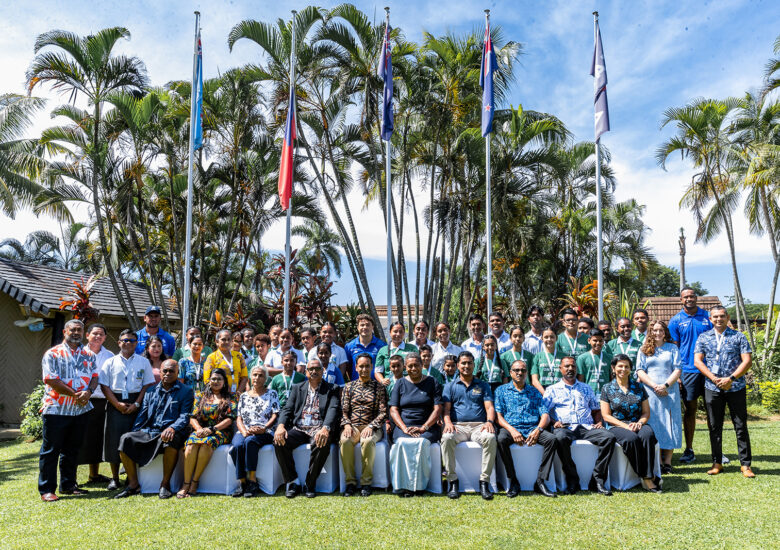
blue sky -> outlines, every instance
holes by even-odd
[[[695,230],[689,215],[677,207],[682,191],[693,172],[687,164],[671,158],[666,172],[656,165],[654,154],[659,144],[671,135],[671,129],[659,130],[659,122],[664,109],[685,104],[694,98],[739,95],[761,84],[763,68],[780,28],[780,4],[772,1],[724,0],[705,2],[584,1],[580,2],[525,1],[480,3],[444,0],[409,3],[355,3],[371,17],[381,20],[384,5],[390,5],[393,26],[402,28],[409,40],[420,41],[423,30],[434,34],[469,31],[483,24],[483,8],[492,9],[492,24],[502,26],[505,38],[524,44],[508,103],[557,114],[580,140],[592,140],[592,78],[588,75],[593,45],[593,10],[599,10],[609,84],[608,89],[612,130],[601,139],[610,152],[618,181],[617,199],[635,198],[647,207],[645,221],[652,231],[647,240],[661,263],[678,265],[677,236],[680,226],[692,237]],[[4,24],[0,39],[0,92],[22,92],[25,70],[33,56],[34,37],[53,28],[63,28],[82,35],[107,26],[124,25],[132,32],[132,41],[122,43],[119,50],[139,56],[145,62],[154,85],[174,79],[188,79],[191,71],[193,9],[202,13],[205,76],[211,77],[226,69],[258,60],[259,49],[251,43],[238,43],[231,54],[225,40],[232,25],[247,18],[271,21],[309,3],[305,2],[149,2],[67,2],[40,1],[35,3],[7,0],[0,5],[0,19]],[[765,302],[772,269],[767,239],[750,236],[741,215],[735,219],[737,254],[745,295],[754,302]],[[725,238],[705,246],[688,240],[688,278],[701,280],[711,292],[722,296],[734,294]],[[378,208],[374,206],[358,211],[357,220],[376,303],[384,303],[384,228],[376,223]],[[0,237],[23,238],[27,232],[43,227],[58,232],[57,224],[22,213],[13,222],[0,217]],[[339,304],[356,300],[348,272],[336,285]],[[262,244],[269,249],[281,249],[284,229],[280,223],[267,233]],[[42,115],[33,130],[38,132],[52,121]],[[49,93],[42,93],[54,106],[61,100]],[[404,243],[408,256],[414,248],[412,239]],[[355,210],[360,210],[361,197],[352,196]]]

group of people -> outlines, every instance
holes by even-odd
[[[431,327],[423,320],[416,324],[410,342],[401,323],[391,324],[387,343],[376,337],[371,316],[357,316],[358,335],[341,348],[334,325],[303,329],[298,350],[291,330],[277,325],[257,336],[250,327],[239,332],[218,331],[212,351],[197,326],[188,328],[184,345],[176,350],[174,338],[160,327],[160,310],[155,305],[147,309],[141,331],[122,330],[117,355],[105,349],[106,328],[96,323],[87,329],[76,319],[64,326],[62,343],[48,351],[41,362],[47,388],[42,407],[43,439],[40,456],[39,492],[43,501],[57,501],[57,462],[60,466],[60,494],[86,494],[76,481],[77,464],[89,464],[89,484],[106,483],[119,499],[141,492],[137,471],[162,453],[163,475],[159,490],[160,499],[174,496],[169,483],[181,451],[184,456],[184,483],[175,496],[184,499],[197,493],[200,478],[217,447],[229,444],[239,486],[233,496],[253,497],[260,493],[256,473],[260,448],[272,444],[284,479],[286,497],[315,496],[315,484],[334,444],[338,444],[346,484],[345,495],[370,496],[376,443],[388,442],[392,490],[404,498],[425,490],[432,476],[442,475],[449,498],[460,497],[454,447],[462,441],[473,441],[483,448],[478,490],[484,499],[494,498],[489,482],[498,455],[508,476],[507,497],[520,494],[512,445],[543,447],[534,491],[549,498],[557,496],[546,485],[556,455],[561,462],[567,495],[578,492],[581,483],[569,449],[575,439],[595,444],[598,454],[588,489],[608,496],[607,471],[617,442],[647,491],[661,492],[661,478],[656,475],[656,445],[661,448],[660,473],[670,473],[673,450],[686,444],[680,462],[695,461],[692,444],[698,398],[705,397],[713,463],[708,475],[723,471],[722,428],[727,404],[735,427],[742,475],[753,478],[747,426],[745,376],[751,364],[751,350],[744,335],[730,327],[727,311],[719,305],[708,312],[698,308],[695,291],[686,287],[681,293],[682,309],[667,325],[640,309],[613,326],[564,310],[553,326],[546,326],[544,311],[536,305],[527,310],[528,332],[517,326],[505,331],[503,314],[492,311],[486,324],[478,313],[468,318],[471,337],[458,346],[450,341],[450,327],[445,321],[433,326],[436,342],[428,339]],[[298,485],[293,449],[309,443],[311,452],[304,484]],[[431,445],[439,442],[443,472],[431,472]],[[99,475],[100,462],[110,463],[111,479]],[[120,464],[128,476],[123,488],[119,481]],[[360,455],[361,475],[356,476],[355,455]]]

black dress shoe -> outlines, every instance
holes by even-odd
[[[606,488],[602,482],[596,478],[592,478],[589,484],[589,490],[593,492],[597,492],[605,496],[611,496],[612,492]]]
[[[348,497],[354,496],[354,495],[357,490],[357,488],[355,484],[350,483],[346,485],[345,492],[344,490],[343,496]]]
[[[369,486],[362,486],[361,489],[360,493],[362,497],[367,497],[372,495],[372,488]]]
[[[534,492],[542,495],[546,497],[550,497],[554,498],[558,496],[553,492],[549,491],[544,482],[540,480],[536,480],[534,487]]]
[[[77,486],[64,490],[62,490],[59,492],[63,495],[67,495],[78,496],[85,495],[89,493],[89,491],[82,489]]]
[[[112,498],[119,499],[124,498],[135,495],[140,494],[141,490],[140,485],[133,488],[128,485],[119,493]]]
[[[307,498],[312,498],[316,497],[316,492],[314,488],[309,488],[307,485],[304,489],[304,493]]]
[[[120,484],[119,480],[111,479],[111,480],[108,485],[107,488],[108,491],[112,491],[116,490],[120,488]]]
[[[491,490],[489,481],[480,481],[480,491],[481,497],[485,500],[492,500],[494,496]]]
[[[87,486],[100,485],[107,482],[111,481],[111,478],[101,474],[96,475],[98,476],[90,477],[85,485]]]
[[[573,495],[579,492],[580,488],[580,484],[579,479],[574,480],[566,480],[567,487],[563,494],[569,495]]]
[[[405,489],[398,493],[399,497],[404,498],[410,498],[415,496],[415,495],[414,491],[408,490]]]
[[[173,494],[169,488],[162,486],[161,486],[159,490],[159,491],[158,495],[160,499],[166,499],[170,498],[174,495]]]
[[[505,495],[510,498],[514,498],[518,496],[521,490],[519,482],[515,479],[510,481],[509,487]]]
[[[286,489],[285,496],[288,498],[293,498],[299,494],[301,490],[300,486],[296,483],[289,483]]]
[[[255,481],[248,481],[243,494],[243,497],[248,498],[256,497],[260,493],[259,484]]]
[[[449,482],[449,489],[446,495],[451,499],[458,499],[460,495],[459,490],[459,481],[457,479]]]
[[[244,483],[239,483],[238,487],[235,489],[231,496],[234,498],[239,498],[243,496],[246,488],[246,484]]]

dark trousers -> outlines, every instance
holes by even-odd
[[[296,428],[292,428],[287,433],[287,438],[284,445],[280,445],[275,446],[275,453],[282,472],[285,483],[295,482],[297,477],[293,456],[293,451],[298,447],[305,444],[311,444],[311,451],[309,465],[305,481],[306,487],[313,491],[316,485],[316,481],[330,453],[330,445],[332,442],[332,434],[325,446],[321,447],[316,447],[314,443],[314,438]]]
[[[747,425],[746,396],[746,389],[733,392],[712,391],[705,388],[704,398],[709,424],[711,451],[713,463],[722,463],[722,432],[726,405],[728,405],[731,418],[736,434],[738,450],[741,465],[750,467],[752,459],[750,440]]]
[[[542,431],[539,435],[537,444],[543,447],[542,461],[538,471],[537,480],[544,482],[549,476],[553,463],[557,447],[557,438],[547,431]],[[504,428],[500,428],[497,438],[498,451],[505,468],[506,474],[510,483],[517,481],[516,472],[510,448],[514,441],[509,431]]]
[[[561,462],[568,486],[574,486],[579,487],[579,478],[576,467],[571,456],[571,443],[576,440],[586,440],[597,447],[598,453],[592,477],[606,484],[608,468],[614,449],[616,438],[606,430],[594,428],[588,430],[580,424],[574,430],[567,428],[556,428],[553,433],[558,443],[557,451]]]
[[[256,471],[261,447],[269,444],[273,444],[273,434],[267,433],[245,437],[237,430],[232,440],[232,446],[230,452],[232,458],[235,466],[237,479],[242,479],[246,478],[247,472]]]
[[[646,424],[637,432],[618,427],[611,427],[609,432],[615,436],[625,455],[631,466],[638,476],[642,478],[653,478],[655,466],[655,448],[657,441],[653,431],[649,425]]]
[[[39,494],[54,493],[57,486],[57,465],[59,461],[60,479],[60,491],[67,491],[76,487],[77,483],[76,475],[77,471],[79,450],[83,442],[86,428],[86,415],[69,416],[61,415],[49,415],[43,414],[43,429],[42,442],[39,459]]]

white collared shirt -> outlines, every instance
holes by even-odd
[[[476,362],[483,354],[483,350],[482,345],[484,341],[484,335],[482,339],[479,343],[474,341],[473,337],[466,340],[462,342],[461,346],[462,350],[468,351],[472,353]]]
[[[264,366],[268,367],[268,368],[283,369],[282,362],[282,356],[284,353],[280,347],[275,350],[269,351],[264,362]],[[298,357],[297,362],[298,365],[306,365],[307,361],[303,351],[292,347],[286,351],[294,351]]]
[[[543,342],[542,335],[537,335],[530,329],[525,335],[525,339],[523,343],[522,348],[530,353],[535,355],[540,352],[543,348]]]
[[[453,355],[457,357],[462,350],[462,348],[450,342],[446,349],[440,342],[436,342],[432,348],[433,351],[431,363],[431,368],[435,368],[443,374],[443,368],[444,360],[447,355]]]
[[[109,350],[103,346],[101,346],[101,350],[96,354],[96,365],[98,374],[104,363],[114,357],[114,353]],[[90,398],[97,398],[104,399],[105,397],[102,391],[102,388],[99,383],[95,391]]]
[[[502,331],[502,333],[500,336],[496,337],[498,350],[497,351],[499,355],[512,348],[512,345],[510,335],[506,331]]]
[[[129,393],[138,393],[145,385],[154,384],[155,380],[149,360],[140,355],[134,354],[126,360],[120,352],[106,361],[100,369],[99,382],[108,387],[115,393],[121,393],[125,391]]]

